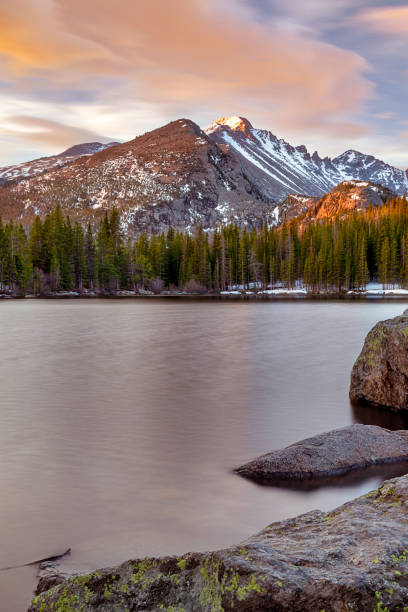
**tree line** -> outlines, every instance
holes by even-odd
[[[120,290],[137,290],[150,289],[156,292],[166,289],[178,289],[193,292],[220,291],[235,287],[244,289],[280,286],[291,288],[302,285],[312,292],[339,292],[364,288],[369,281],[377,280],[387,287],[408,285],[408,207],[406,197],[393,200],[380,207],[372,206],[362,211],[313,222],[301,218],[292,220],[279,227],[248,230],[237,225],[230,225],[207,232],[200,228],[193,233],[176,231],[171,228],[165,233],[151,236],[144,232],[135,238],[129,238],[121,226],[120,214],[116,209],[105,216],[96,227],[85,227],[63,215],[59,206],[42,220],[38,215],[28,230],[14,222],[0,223],[0,291],[21,294],[33,293],[38,294],[66,291],[114,293]]]

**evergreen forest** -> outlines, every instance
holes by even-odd
[[[230,225],[205,232],[199,227],[194,234],[169,229],[166,234],[150,235],[145,232],[130,240],[122,229],[119,211],[114,209],[96,225],[85,227],[63,215],[59,206],[43,219],[36,217],[29,229],[13,222],[0,225],[0,292],[19,295],[53,293],[63,291],[92,292],[110,294],[123,290],[150,290],[156,293],[166,290],[182,290],[194,293],[216,292],[238,287],[244,289],[265,289],[278,286],[292,288],[303,286],[310,292],[335,293],[363,289],[369,281],[379,281],[387,288],[408,286],[408,204],[406,198],[397,198],[380,207],[370,207],[364,210],[318,221],[296,218],[279,227],[248,230],[237,225]]]

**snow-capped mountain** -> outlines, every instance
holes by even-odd
[[[190,120],[181,119],[124,143],[88,143],[72,147],[58,155],[0,169],[0,216],[5,220],[13,218],[29,225],[35,214],[44,216],[59,203],[65,213],[83,222],[95,220],[114,207],[121,211],[123,227],[132,233],[144,230],[151,232],[165,231],[171,226],[180,230],[188,230],[201,225],[208,231],[218,224],[235,223],[259,228],[265,221],[270,225],[277,225],[295,216],[307,214],[317,205],[317,201],[340,183],[364,180],[368,188],[363,185],[348,197],[336,198],[341,204],[322,207],[334,214],[341,208],[360,208],[376,195],[376,189],[382,189],[385,195],[380,200],[392,197],[394,192],[401,194],[408,190],[408,176],[403,172],[369,156],[349,150],[335,159],[321,158],[316,152],[311,156],[304,146],[294,147],[267,131],[254,129],[248,120],[240,117],[229,117],[218,120],[205,131]]]
[[[236,156],[248,177],[256,183],[263,194],[270,198],[280,202],[290,194],[305,194],[309,196],[320,196],[329,191],[338,184],[346,180],[362,180],[377,183],[401,195],[408,192],[408,173],[371,156],[350,150],[333,159],[326,157],[322,159],[316,151],[311,155],[303,145],[295,147],[268,131],[253,128],[247,119],[240,117],[220,118],[205,130],[212,140]]]
[[[11,181],[16,181],[38,175],[48,170],[55,168],[59,168],[66,165],[83,156],[88,156],[112,146],[119,144],[116,142],[112,142],[104,144],[96,142],[86,143],[73,146],[59,154],[52,156],[39,158],[32,161],[5,167],[0,167],[0,184],[5,184]]]
[[[4,219],[14,217],[28,224],[36,214],[44,215],[59,203],[64,212],[84,222],[95,219],[116,206],[122,213],[122,221],[125,228],[136,232],[144,229],[155,232],[167,230],[169,226],[183,230],[201,225],[208,230],[219,224],[233,222],[261,225],[265,219],[274,222],[273,208],[275,204],[259,191],[257,185],[246,176],[236,158],[220,148],[192,120],[180,119],[128,142],[115,145],[92,154],[83,154],[64,166],[55,164],[34,175],[15,181],[0,188],[0,213]]]
[[[378,159],[371,155],[366,155],[354,150],[349,150],[333,159],[333,163],[339,172],[343,175],[345,180],[350,180],[354,179],[362,181],[369,181],[386,187],[397,194],[402,195],[408,192],[408,170],[402,170],[392,166]]]

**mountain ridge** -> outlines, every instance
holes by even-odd
[[[257,130],[245,117],[233,116],[220,118],[204,131],[190,119],[178,119],[124,143],[87,143],[76,145],[57,155],[14,166],[0,169],[0,214],[5,220],[13,218],[30,225],[35,215],[45,216],[59,203],[63,211],[81,222],[94,221],[114,207],[121,211],[123,227],[131,233],[166,231],[171,226],[179,230],[191,230],[200,225],[206,230],[232,222],[249,228],[262,226],[264,222],[271,226],[309,211],[318,200],[347,180],[366,181],[368,193],[361,193],[366,206],[371,196],[376,200],[376,185],[387,190],[386,198],[408,190],[408,177],[405,173],[375,158],[350,149],[334,159],[320,157],[316,151],[311,155],[303,144],[295,147],[265,130]],[[358,209],[359,190],[347,202],[346,209]],[[333,210],[339,210],[339,206],[333,204]]]
[[[132,231],[163,231],[172,226],[179,230],[201,225],[208,228],[231,222],[245,223],[247,218],[260,224],[269,216],[271,202],[260,194],[256,184],[247,178],[234,157],[222,150],[193,122],[187,119],[179,119],[127,142],[118,144],[87,156],[82,156],[59,168],[53,167],[39,175],[27,177],[0,189],[0,210],[4,217],[16,217],[24,222],[29,222],[37,214],[44,216],[59,202],[63,210],[83,222],[99,217],[114,206],[121,211],[124,225]]]
[[[53,168],[60,167],[75,160],[79,157],[88,156],[105,149],[119,144],[117,141],[107,143],[93,142],[76,144],[57,154],[49,156],[45,156],[28,161],[8,166],[0,167],[0,184],[5,184],[9,182],[31,177]]]
[[[400,196],[408,192],[408,172],[392,166],[372,156],[350,149],[334,158],[321,157],[316,150],[312,155],[304,145],[294,146],[282,139],[277,138],[272,132],[253,128],[246,118],[236,116],[215,121],[205,131],[218,145],[225,145],[239,157],[248,175],[255,180],[260,181],[268,197],[281,201],[291,193],[307,194],[309,196],[321,196],[340,183],[346,180],[366,180],[383,185]],[[245,123],[246,131],[240,126]]]

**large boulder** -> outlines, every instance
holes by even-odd
[[[378,464],[408,460],[408,431],[393,431],[372,425],[355,424],[350,426],[317,435],[294,444],[283,449],[273,451],[259,457],[236,469],[238,474],[261,481],[276,480],[308,479],[343,474],[351,470]]]
[[[351,374],[350,397],[353,401],[362,401],[390,408],[394,410],[408,410],[408,309],[402,315],[376,324],[367,335],[363,348],[353,367]]]
[[[140,611],[205,612],[249,612],[290,610],[294,612],[330,612],[386,610],[390,612],[407,610],[408,602],[408,475],[385,482],[382,487],[328,513],[313,511],[295,518],[271,524],[258,534],[239,545],[211,553],[191,553],[178,557],[148,558],[128,561],[117,567],[106,568],[87,575],[73,577],[34,598],[28,612],[75,610],[86,612]]]

